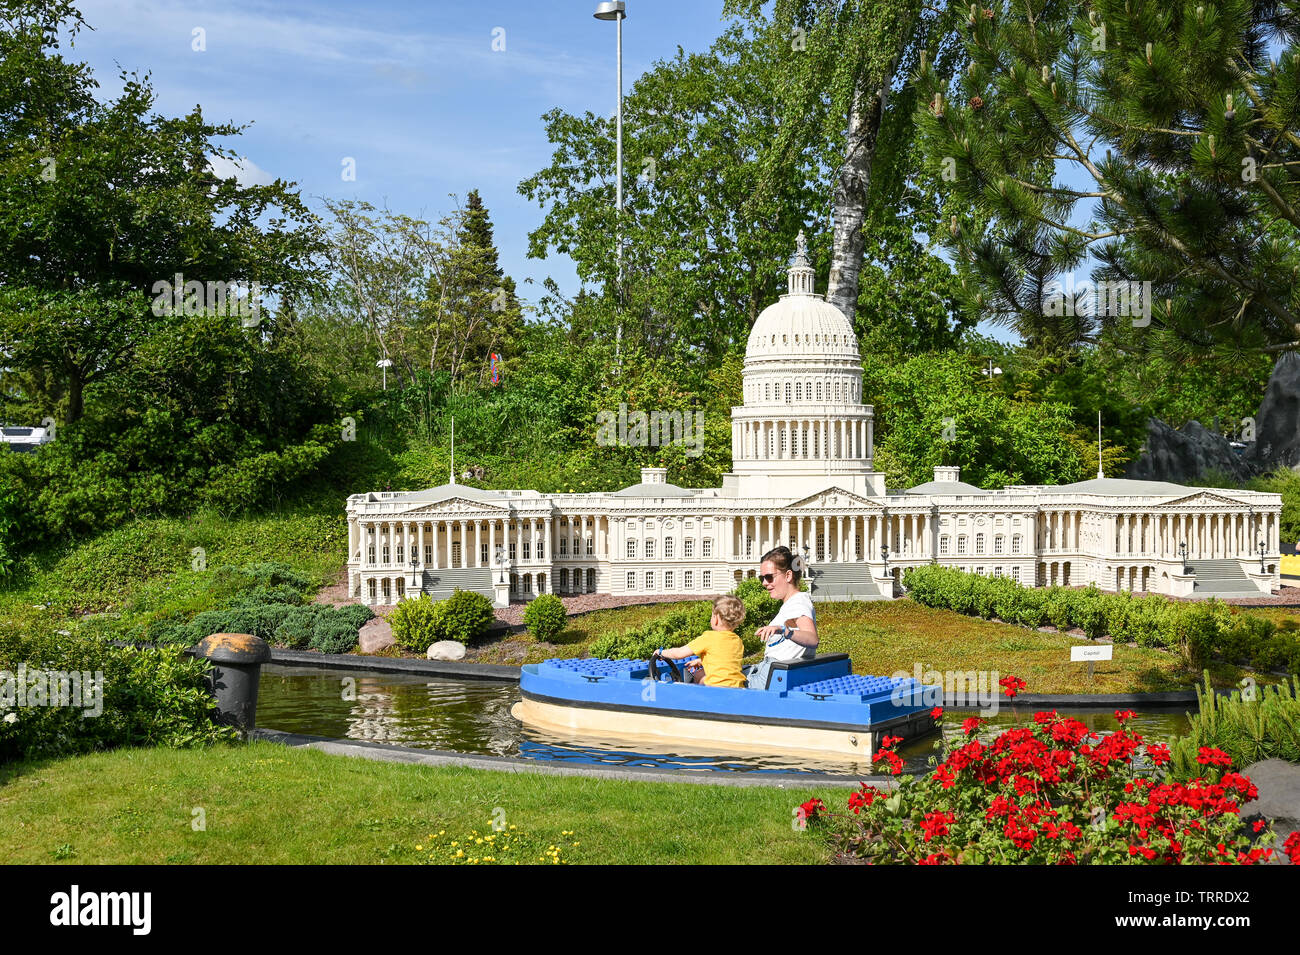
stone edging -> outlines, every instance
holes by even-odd
[[[892,777],[773,773],[723,773],[719,772],[697,773],[688,770],[642,767],[617,767],[608,765],[555,762],[504,756],[469,755],[437,750],[427,750],[363,741],[303,735],[258,728],[251,733],[252,739],[317,750],[332,754],[389,762],[435,766],[454,766],[479,770],[626,781],[679,783],[741,787],[807,788],[857,788],[860,782],[871,782],[882,788],[892,788],[898,784]]]

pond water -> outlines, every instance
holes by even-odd
[[[368,741],[469,754],[507,756],[576,763],[677,769],[692,772],[774,772],[861,776],[872,771],[868,765],[784,755],[714,752],[675,745],[647,753],[643,739],[632,750],[619,745],[619,740],[557,736],[521,725],[509,712],[521,696],[517,683],[450,679],[265,665],[260,679],[257,722],[260,727],[303,734]],[[1130,726],[1152,741],[1182,734],[1189,728],[1184,708],[1141,711]],[[1077,718],[1095,732],[1110,732],[1118,727],[1111,710],[1058,710],[1059,715]],[[908,772],[924,772],[938,737],[932,736],[901,748]],[[1030,708],[1005,706],[987,723],[988,735],[1033,715]],[[962,738],[959,718],[975,713],[951,710],[944,736]],[[345,686],[353,698],[345,699]]]

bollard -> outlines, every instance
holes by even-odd
[[[222,722],[236,727],[245,735],[255,727],[260,665],[271,658],[270,648],[262,638],[246,634],[219,633],[210,635],[191,648],[190,653],[196,657],[209,660],[213,665],[209,675],[209,685],[217,703],[217,718]]]

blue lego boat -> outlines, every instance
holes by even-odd
[[[589,735],[742,750],[871,761],[885,734],[908,740],[934,731],[936,726],[916,679],[853,675],[848,654],[839,653],[786,663],[772,663],[764,685],[740,689],[684,683],[670,661],[580,659],[553,659],[521,668],[521,699],[511,711],[522,723],[562,735]]]

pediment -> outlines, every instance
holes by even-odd
[[[1165,502],[1159,505],[1161,509],[1195,507],[1213,507],[1230,506],[1239,508],[1247,506],[1244,502],[1218,494],[1206,492],[1201,492]]]
[[[855,493],[849,492],[836,485],[802,499],[792,502],[790,508],[810,510],[841,510],[846,507],[874,509],[883,509],[883,504],[878,500],[864,497]]]
[[[475,515],[484,513],[499,514],[509,514],[508,506],[485,502],[474,501],[459,497],[452,497],[434,503],[420,502],[401,512],[406,517],[440,517],[457,514]]]

